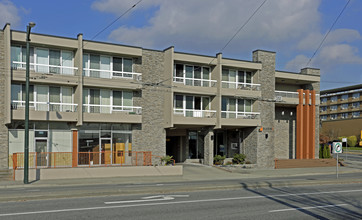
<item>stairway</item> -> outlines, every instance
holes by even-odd
[[[336,160],[334,159],[276,159],[275,162],[275,169],[295,168],[301,168],[320,167],[327,167],[336,166]]]
[[[0,181],[9,181],[13,179],[12,177],[13,171],[10,169],[0,169]]]

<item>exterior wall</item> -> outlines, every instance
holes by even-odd
[[[362,129],[362,118],[357,118],[359,119],[348,119],[342,120],[324,121],[320,122],[322,123],[321,134],[326,135],[327,135],[334,140],[341,136],[351,136],[353,135],[357,137],[357,141],[359,141],[360,137],[360,133]]]
[[[170,92],[170,88],[154,85],[156,86],[149,85],[146,83],[158,82],[164,80],[164,56],[163,52],[148,50],[143,50],[142,59],[142,79],[143,83],[141,104],[142,110],[142,124],[133,127],[137,128],[133,132],[133,145],[132,150],[139,151],[152,151],[152,155],[163,156],[166,154],[166,132],[164,128],[165,125],[164,120],[164,112],[163,108],[165,100],[165,94]]]
[[[212,139],[212,136],[214,136],[213,128],[208,128],[208,129],[204,138],[204,164],[207,165],[213,165],[213,161],[214,153],[213,151],[214,147],[214,139]]]
[[[275,134],[275,158],[280,159],[295,159],[296,135],[296,112],[295,108],[290,108],[276,107],[275,112],[275,128],[274,126]],[[284,112],[284,115],[281,113]]]
[[[263,67],[259,74],[259,81],[261,85],[261,99],[259,102],[259,106],[261,122],[261,126],[263,127],[263,132],[257,132],[257,165],[260,167],[274,167],[274,130],[275,104],[274,100],[275,88],[275,53],[261,50],[253,51],[253,61],[261,62]]]
[[[2,95],[0,95],[0,169],[3,169],[8,168],[8,157],[9,153],[8,144],[8,130],[5,124],[6,112],[6,96]],[[7,86],[6,85],[6,74],[9,74],[6,69],[5,60],[5,45],[6,43],[4,37],[4,31],[0,31],[0,94],[6,94],[5,90],[6,90]]]

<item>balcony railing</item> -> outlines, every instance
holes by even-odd
[[[202,79],[191,78],[177,77],[173,77],[173,81],[177,83],[181,83],[185,85],[195,86],[208,87],[215,87],[217,82],[216,80]]]
[[[247,90],[255,90],[259,91],[260,89],[260,84],[247,83],[235,82],[226,81],[222,81],[222,88],[240,89]]]
[[[123,78],[132,79],[140,81],[142,78],[142,74],[140,73],[130,72],[114,71],[110,70],[106,70],[92,69],[84,68],[83,71],[83,75],[86,76],[97,78],[109,78],[107,79],[114,78]]]
[[[108,105],[90,104],[84,104],[83,107],[83,112],[94,113],[104,113],[108,114],[120,112],[125,112],[129,114],[134,114],[138,115],[142,114],[142,109],[141,107],[129,106],[124,106]]]
[[[227,111],[221,111],[221,117],[224,118],[232,118],[249,119],[259,119],[260,117],[260,113],[254,112],[245,112]]]
[[[74,75],[78,68],[74,67],[62,66],[52,65],[40,64],[30,63],[30,70],[41,73],[47,73],[65,75]],[[15,70],[25,70],[26,68],[26,62],[24,62],[12,61],[12,69]]]
[[[48,111],[67,112],[76,112],[77,110],[77,104],[67,103],[44,102],[38,102],[30,101],[29,103],[29,107],[34,108],[35,111]],[[18,109],[25,108],[25,101],[21,101],[13,100],[11,104],[11,108],[15,110]]]
[[[174,109],[174,114],[176,115],[180,115],[186,117],[190,117],[207,118],[215,118],[216,114],[216,111],[214,110],[204,110],[186,109]]]

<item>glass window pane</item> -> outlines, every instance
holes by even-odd
[[[252,105],[251,100],[245,100],[245,112],[251,112]]]
[[[17,84],[12,84],[11,87],[11,100],[16,100],[21,101],[21,85]]]
[[[210,98],[208,97],[202,97],[202,107],[203,105],[202,110],[209,110],[210,108]]]
[[[238,82],[243,83],[245,83],[244,75],[244,71],[238,71]]]
[[[210,79],[210,69],[206,67],[203,67],[203,79]]]
[[[186,96],[186,109],[193,109],[193,96]]]
[[[244,112],[244,100],[240,99],[238,99],[238,112]]]
[[[113,71],[117,71],[122,72],[122,58],[113,57]]]
[[[252,73],[250,72],[246,72],[246,83],[252,83]]]
[[[62,103],[63,103],[62,107],[62,111],[73,111],[74,108],[73,105],[66,105],[68,104],[72,104],[72,88],[70,87],[62,87]]]
[[[49,65],[58,66],[60,66],[60,50],[49,50]],[[59,74],[60,72],[60,67],[50,67],[49,70],[50,73],[54,73]]]
[[[100,90],[96,89],[90,89],[90,104],[98,104],[99,106],[100,102]]]
[[[228,77],[229,73],[228,69],[223,69],[222,72],[222,81],[229,81],[229,75]]]
[[[175,101],[176,99],[175,104],[175,108],[179,109],[183,109],[183,96],[181,95],[175,95]]]
[[[222,111],[227,111],[227,103],[228,99],[226,97],[222,97]]]
[[[193,78],[193,66],[185,66],[185,77],[188,78]]]
[[[48,66],[47,66],[49,61],[48,59],[49,51],[46,49],[39,49],[39,48],[35,51],[37,51],[37,64],[42,64],[37,66],[37,72],[44,73],[49,73]]]
[[[100,78],[110,78],[110,57],[106,56],[101,56],[100,59],[100,69],[103,70],[108,70],[106,71],[101,71],[100,74]]]
[[[69,67],[73,67],[73,53],[70,51],[62,51],[62,67],[63,65],[62,72],[64,74],[73,74],[73,69],[71,68],[66,68]]]
[[[123,58],[123,64],[124,66],[123,71],[126,72],[133,72],[132,69],[133,62],[132,59],[129,59]]]
[[[21,62],[21,47],[19,46],[11,46],[11,56],[12,68],[17,69],[22,67],[22,65],[20,64],[14,64],[13,61],[17,62]]]
[[[201,67],[199,66],[194,66],[194,78],[197,79],[201,79]]]
[[[100,91],[101,93],[101,113],[110,113],[110,90],[102,90]]]
[[[230,70],[229,73],[229,81],[232,82],[236,82],[236,70]]]
[[[92,55],[91,53],[90,58],[90,69],[95,69],[90,71],[90,76],[93,77],[99,78],[100,74],[100,71],[95,71],[100,69],[100,56],[98,55]]]
[[[228,107],[229,109],[227,110],[232,111],[236,111],[236,100],[233,98],[229,98],[229,103]]]
[[[50,86],[49,89],[49,101],[51,102],[60,103],[61,99],[60,101],[60,87],[54,87]]]
[[[42,111],[47,111],[48,109],[48,103],[47,105],[48,99],[48,91],[49,87],[47,86],[39,86],[35,87],[37,88],[37,110]]]
[[[133,102],[132,100],[133,96],[133,92],[128,91],[124,91],[123,94],[123,106],[133,106]]]
[[[175,71],[176,77],[183,77],[183,65],[181,64],[176,64],[175,66],[176,70]]]
[[[122,92],[120,91],[113,91],[113,106],[122,106]]]
[[[83,54],[83,69],[89,69],[89,61],[88,63],[89,55],[87,54]],[[83,70],[83,75],[85,76],[89,76],[89,70]]]
[[[34,101],[34,87],[33,85],[29,85],[29,101],[32,102]],[[25,101],[25,97],[26,93],[25,84],[22,84],[22,101]],[[30,106],[34,106],[34,103],[30,103]]]

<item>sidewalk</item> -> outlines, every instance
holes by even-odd
[[[137,184],[160,183],[190,182],[205,181],[211,181],[234,180],[246,181],[254,179],[262,180],[268,178],[302,177],[311,175],[316,176],[332,174],[336,174],[336,167],[303,168],[279,169],[252,169],[238,168],[231,171],[222,167],[213,167],[196,164],[182,164],[183,168],[183,175],[173,176],[155,176],[133,177],[121,177],[99,178],[68,179],[48,180],[39,180],[26,185],[21,181],[0,181],[0,188],[43,187],[66,186],[106,185],[119,184]],[[339,175],[356,173],[355,174],[353,179],[362,181],[362,165],[354,166],[347,164],[349,166],[339,167]]]

